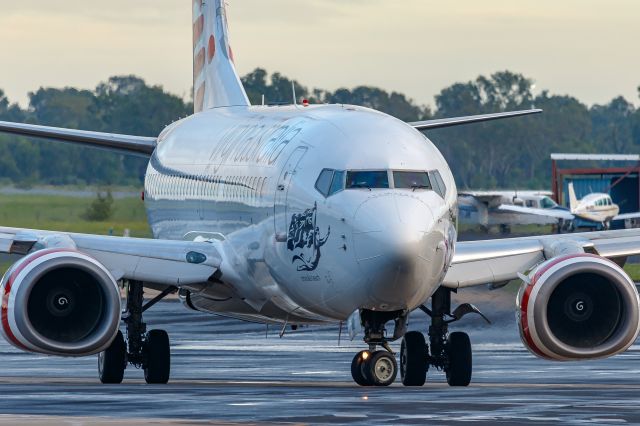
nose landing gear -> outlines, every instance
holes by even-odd
[[[377,312],[362,310],[361,315],[362,323],[365,329],[365,341],[369,346],[369,350],[361,351],[354,356],[351,366],[352,379],[361,386],[388,386],[394,382],[397,375],[398,368],[395,356],[387,341],[396,339],[403,334],[406,327],[406,313],[400,312]],[[396,328],[393,339],[386,339],[384,326],[386,322],[392,320],[396,320]],[[377,346],[382,346],[383,350],[377,350]]]
[[[153,299],[143,305],[143,287],[140,281],[130,281],[127,286],[127,308],[122,319],[126,325],[127,335],[126,344],[122,332],[118,331],[116,337],[108,348],[98,356],[98,365],[99,377],[102,383],[121,383],[127,365],[131,364],[144,370],[145,381],[150,384],[164,384],[168,382],[170,373],[170,348],[168,334],[163,330],[151,330],[147,332],[142,316],[143,312],[168,295],[176,291],[175,287],[169,287]]]
[[[359,352],[353,359],[351,366],[352,377],[356,383],[362,386],[387,386],[394,382],[397,373],[397,362],[387,342],[403,336],[400,353],[400,375],[404,386],[422,386],[426,381],[428,369],[432,366],[445,372],[448,385],[453,386],[468,386],[471,380],[472,370],[472,354],[469,336],[463,332],[448,332],[448,324],[470,313],[477,313],[490,322],[477,308],[469,304],[462,304],[451,313],[451,289],[440,288],[432,295],[432,309],[423,306],[419,307],[432,318],[428,333],[428,344],[423,333],[416,331],[405,332],[407,315],[402,312],[390,313],[366,311],[361,311],[362,323],[365,328],[365,342],[369,344],[369,350]],[[393,338],[387,339],[384,335],[384,324],[393,318],[397,323]],[[377,345],[382,346],[386,350],[376,350]]]
[[[397,375],[397,363],[394,354],[384,350],[379,350],[375,351],[362,351],[356,354],[352,362],[351,369],[352,376],[355,382],[362,386],[387,386],[393,383]]]

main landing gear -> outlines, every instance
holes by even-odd
[[[168,334],[163,330],[151,330],[147,332],[142,316],[143,312],[168,295],[176,291],[175,287],[169,287],[145,305],[143,298],[144,293],[142,283],[138,281],[129,281],[126,288],[127,292],[126,310],[123,314],[123,320],[126,325],[127,336],[126,343],[123,334],[119,331],[110,346],[98,355],[98,367],[100,382],[105,383],[122,383],[124,371],[129,363],[138,368],[143,368],[145,381],[150,384],[164,384],[168,382],[170,373],[170,348]]]
[[[398,370],[395,357],[387,342],[403,336],[400,353],[400,375],[404,386],[421,386],[425,384],[428,368],[432,366],[445,372],[448,385],[453,386],[466,386],[470,383],[472,372],[472,354],[469,336],[462,332],[448,333],[448,324],[458,320],[468,313],[478,313],[488,322],[490,321],[471,304],[462,304],[451,313],[451,289],[440,288],[433,294],[431,310],[423,305],[419,308],[432,318],[428,333],[429,344],[422,333],[417,331],[406,332],[407,314],[399,312],[389,313],[362,311],[361,315],[362,323],[365,329],[365,342],[369,344],[369,351],[360,351],[354,358],[351,365],[352,377],[357,384],[364,386],[387,386],[394,382]],[[384,335],[384,324],[391,319],[395,320],[396,325],[393,338],[387,339]],[[381,345],[385,350],[375,350],[377,345]]]

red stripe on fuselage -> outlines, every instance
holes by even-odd
[[[197,19],[193,26],[193,47],[195,48],[202,35],[204,27],[204,15],[200,15]]]
[[[205,62],[205,49],[203,46],[196,54],[194,57],[194,70],[193,68],[194,73],[193,75],[194,83],[202,72]]]
[[[46,249],[33,253],[32,257],[22,263],[12,272],[5,285],[3,290],[2,303],[0,313],[2,326],[5,334],[11,341],[16,346],[24,350],[28,350],[15,336],[10,326],[8,316],[8,306],[11,289],[16,278],[25,267],[35,260],[47,254],[64,251],[72,251],[68,249]]]

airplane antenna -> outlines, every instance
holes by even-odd
[[[292,88],[293,101],[293,105],[297,105],[296,99],[295,84],[292,80],[291,84]]]

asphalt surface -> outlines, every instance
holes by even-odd
[[[124,384],[104,386],[97,381],[97,357],[66,359],[23,353],[2,341],[0,345],[0,424],[63,424],[206,423],[221,424],[236,423],[447,424],[461,422],[521,424],[525,423],[600,424],[640,423],[640,347],[634,346],[627,353],[607,360],[576,363],[555,363],[534,358],[520,344],[513,314],[513,294],[503,291],[473,291],[466,293],[494,322],[490,327],[477,317],[465,317],[455,328],[469,332],[474,348],[474,379],[469,388],[449,388],[442,373],[434,370],[429,372],[427,385],[421,388],[405,388],[399,382],[388,388],[363,388],[351,383],[349,368],[353,354],[364,347],[359,336],[352,342],[344,334],[338,347],[338,326],[303,328],[279,338],[274,326],[265,338],[265,326],[191,312],[174,300],[160,303],[150,310],[146,318],[150,328],[167,328],[172,340],[172,381],[167,385],[145,385],[141,370],[127,368]],[[427,329],[426,317],[419,314],[412,317],[410,329]]]

